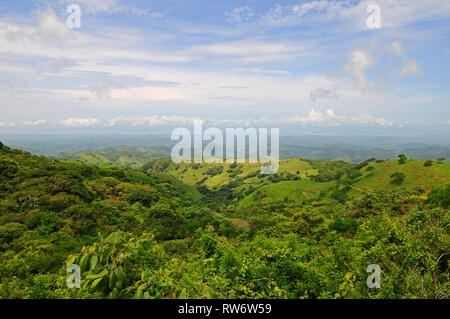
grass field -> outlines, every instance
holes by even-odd
[[[367,172],[367,167],[362,168],[363,178],[353,184],[354,187],[366,190],[386,191],[398,189],[404,187],[421,187],[426,190],[429,190],[433,187],[443,185],[449,183],[450,175],[450,163],[446,162],[439,163],[438,161],[433,161],[432,166],[424,167],[425,160],[408,159],[405,164],[399,164],[399,160],[390,160],[383,163],[371,164],[375,169],[375,170]],[[396,172],[399,172],[405,174],[405,179],[402,185],[397,185],[391,184],[391,175]]]
[[[321,191],[326,191],[335,183],[333,182],[320,183],[309,180],[302,180],[298,181],[285,181],[273,184],[263,186],[239,202],[238,207],[243,208],[256,203],[266,203],[271,202],[286,201],[298,203],[301,203],[306,200],[313,199],[317,199]]]
[[[322,172],[336,171],[350,165],[342,162],[308,161],[297,159],[289,159],[281,160],[278,173],[274,175],[260,175],[260,164],[203,164],[175,164],[169,159],[157,159],[151,163],[151,168],[172,175],[188,185],[203,185],[211,190],[215,190],[236,180],[241,179],[234,188],[234,192],[241,195],[240,200],[235,199],[234,204],[241,208],[245,208],[255,204],[275,202],[287,202],[299,204],[307,202],[314,202],[318,204],[329,205],[338,202],[330,195],[335,191],[338,180],[319,182],[311,179],[312,176],[316,176]],[[431,166],[424,166],[425,160],[408,159],[405,164],[399,164],[399,160],[389,160],[384,162],[371,164],[360,169],[361,176],[351,181],[351,190],[346,194],[351,197],[359,195],[362,191],[391,191],[408,188],[420,187],[427,191],[436,186],[447,184],[450,178],[450,163],[434,161]],[[404,182],[400,185],[393,185],[391,175],[397,172],[402,173],[406,176]],[[274,180],[274,176],[278,176],[279,180]]]
[[[153,167],[158,170],[164,171],[176,177],[185,183],[191,185],[202,183],[211,189],[215,189],[230,182],[235,178],[240,178],[244,179],[244,184],[250,184],[257,186],[265,185],[268,176],[260,175],[260,165],[247,163],[243,164],[204,164],[185,164],[187,163],[176,164],[165,158],[160,160],[155,160]],[[289,173],[304,179],[317,174],[317,170],[312,168],[309,162],[298,159],[287,159],[280,161],[280,165],[278,173],[280,175]],[[211,175],[210,171],[215,169],[222,171],[216,175]],[[246,185],[241,186],[245,189]]]

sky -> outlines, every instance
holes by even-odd
[[[22,0],[18,1],[0,0],[0,134],[10,133],[161,132],[172,127],[190,126],[194,119],[202,119],[207,127],[279,127],[281,134],[335,134],[450,135],[450,0],[344,0],[340,1],[196,0],[123,1],[119,0]],[[379,7],[380,23],[376,29],[366,21],[375,13],[367,8],[374,3]],[[68,11],[73,3],[80,7],[80,25],[76,25],[72,9]]]

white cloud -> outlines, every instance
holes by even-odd
[[[312,109],[308,115],[309,116],[296,116],[287,118],[283,118],[281,122],[285,123],[294,123],[309,124],[313,123],[334,126],[345,124],[377,125],[378,126],[393,126],[395,122],[381,117],[375,117],[367,114],[363,114],[356,116],[337,116],[331,108],[324,113]]]
[[[415,60],[406,60],[400,72],[399,71],[400,75],[420,75],[421,73],[421,69],[419,66],[417,61]]]
[[[60,122],[63,126],[74,127],[89,127],[98,125],[102,122],[99,119],[95,118],[79,118],[74,117],[66,119]]]
[[[393,28],[407,26],[414,23],[422,21],[436,21],[450,16],[450,2],[446,0],[403,0],[399,1],[389,0],[363,0],[358,2],[353,0],[323,0],[317,1],[316,0],[294,5],[283,5],[277,4],[264,13],[259,14],[259,22],[270,26],[297,25],[314,23],[333,22],[342,22],[347,25],[346,32],[352,32],[364,29],[367,29],[366,22],[367,14],[366,9],[368,5],[375,2],[380,6],[381,10],[382,28]]]
[[[325,99],[336,98],[338,97],[336,93],[332,90],[324,89],[322,88],[318,88],[320,89],[317,89],[310,91],[310,99],[314,102],[315,102],[320,99]]]
[[[400,41],[394,41],[388,48],[393,54],[397,56],[402,57],[405,55],[403,48]]]
[[[35,52],[25,52],[32,46],[36,47],[40,46],[45,47],[49,44],[56,44],[59,48],[65,43],[75,39],[73,32],[69,29],[65,23],[56,16],[53,10],[48,9],[39,15],[39,23],[36,27],[32,27],[24,25],[17,25],[4,22],[0,22],[0,43],[2,49],[11,54],[17,53],[21,55],[20,50],[26,51],[22,53],[25,55],[33,54]]]
[[[23,24],[0,21],[0,53],[7,53],[14,57],[39,58],[49,58],[57,60],[65,59],[75,62],[79,60],[88,61],[100,61],[104,62],[122,59],[151,62],[169,62],[176,63],[190,61],[194,58],[191,56],[159,51],[154,49],[135,48],[132,44],[145,42],[146,39],[144,35],[125,36],[118,32],[110,32],[105,36],[97,36],[84,33],[84,29],[74,31],[69,29],[64,22],[64,20],[57,17],[52,9],[48,9],[39,15],[38,25]],[[122,30],[123,33],[129,30]]]
[[[177,116],[164,116],[155,115],[150,117],[119,117],[115,118],[105,121],[106,126],[128,125],[135,126],[146,126],[148,127],[162,125],[192,125],[197,118],[193,117],[187,118],[189,117]]]
[[[224,12],[227,17],[227,21],[231,23],[240,23],[249,21],[254,15],[253,10],[248,6],[245,6],[241,7],[235,8],[229,12]]]
[[[270,119],[265,117],[258,119],[219,119],[209,118],[204,120],[205,125],[227,126],[232,127],[258,125],[297,125],[295,124],[305,125],[309,124],[318,125],[334,126],[346,124],[374,125],[379,126],[393,126],[396,122],[384,118],[363,114],[356,116],[342,116],[336,115],[332,109],[322,112],[311,109],[307,116],[296,115],[296,116],[276,118]],[[118,117],[105,120],[101,120],[94,118],[70,118],[59,123],[65,126],[76,127],[102,126],[107,127],[123,126],[142,127],[149,127],[165,125],[182,125],[186,126],[193,125],[194,121],[202,118],[193,117],[156,115],[151,116],[139,117]]]
[[[328,126],[339,126],[347,124],[352,124],[378,126],[393,126],[396,122],[384,118],[363,114],[356,116],[352,116],[336,115],[332,109],[322,112],[311,109],[307,116],[298,115],[286,117],[274,118],[263,117],[258,119],[251,118],[233,119],[206,118],[177,116],[157,115],[138,117],[117,117],[103,120],[96,118],[83,118],[73,117],[60,121],[49,121],[45,120],[29,121],[19,123],[11,122],[0,122],[0,127],[29,126],[37,127],[40,126],[60,126],[76,128],[99,127],[142,127],[169,126],[189,126],[193,125],[195,120],[203,120],[204,124],[210,126],[235,127],[281,125],[305,125]]]
[[[401,69],[399,72],[400,75],[420,75],[421,73],[421,69],[418,63],[415,59],[410,59],[405,52],[400,41],[394,41],[389,47],[388,49],[395,55],[401,58],[403,64]]]
[[[51,10],[46,10],[40,17],[40,23],[36,33],[34,34],[40,39],[49,42],[53,42],[59,45],[67,41],[74,39],[74,35],[64,22],[56,17],[55,13]]]
[[[51,66],[52,71],[56,73],[62,72],[65,69],[72,66],[76,65],[76,63],[75,62],[63,57],[62,57],[58,60],[53,62]]]
[[[61,4],[69,4],[76,3],[80,5],[82,13],[93,14],[97,14],[101,13],[106,14],[114,14],[119,13],[140,16],[148,16],[152,18],[161,18],[163,15],[159,12],[155,12],[151,10],[137,7],[131,4],[126,1],[120,0],[60,0]]]
[[[211,98],[227,96],[231,96],[232,100],[227,100],[227,106],[257,104],[266,104],[270,101],[275,103],[297,105],[302,102],[310,103],[310,92],[320,88],[331,90],[335,90],[337,95],[344,97],[355,97],[358,92],[354,93],[353,84],[346,78],[335,78],[323,76],[310,76],[304,77],[291,75],[284,72],[263,72],[262,70],[246,69],[229,70],[224,72],[204,70],[184,70],[180,68],[148,66],[139,66],[131,64],[120,64],[113,65],[84,62],[70,68],[71,71],[86,75],[90,72],[103,74],[111,79],[128,78],[132,77],[144,82],[140,86],[110,87],[107,91],[107,96],[112,100],[166,101],[171,100],[183,103],[202,105],[208,105],[212,107],[218,107],[217,103],[211,104]],[[58,90],[54,89],[48,92],[64,98],[71,97],[77,99],[81,96],[86,97],[92,97],[92,91],[85,89],[62,89]],[[157,83],[173,83],[173,85],[161,85]]]
[[[111,98],[111,94],[113,89],[117,88],[121,88],[121,85],[113,82],[107,82],[105,85],[97,87],[93,87],[90,91],[93,96],[99,99],[105,99],[107,100]]]
[[[17,125],[17,123],[13,122],[0,122],[0,127],[13,127]]]
[[[353,8],[348,1],[332,1],[322,0],[320,1],[312,1],[296,5],[288,5],[284,6],[277,4],[266,12],[260,15],[260,21],[266,24],[273,25],[289,25],[302,24],[311,22],[339,20],[350,14],[346,11],[353,9]]]
[[[365,73],[366,69],[367,69],[374,65],[374,60],[370,54],[361,50],[357,50],[352,52],[348,62],[344,69],[354,77],[358,82],[361,89],[365,90],[368,86]]]
[[[233,69],[233,71],[247,73],[263,74],[274,75],[292,75],[292,73],[286,70],[276,70],[270,69],[252,68],[236,68],[238,69]]]
[[[39,120],[35,121],[27,121],[22,123],[22,125],[27,126],[39,126],[43,125],[48,124],[48,121],[44,120]]]
[[[219,43],[206,45],[194,46],[186,50],[187,54],[192,55],[209,56],[207,55],[224,56],[229,57],[232,62],[247,63],[257,63],[283,60],[296,58],[313,54],[312,53],[312,49],[308,43],[277,42],[276,42],[247,39],[245,40]]]

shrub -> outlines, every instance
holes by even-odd
[[[211,176],[211,177],[221,174],[223,171],[223,166],[215,166],[217,167],[212,167],[208,169],[205,173],[207,175]]]
[[[143,206],[147,207],[151,207],[151,205],[155,202],[159,200],[159,195],[157,191],[152,188],[148,187],[144,188],[139,188],[131,192],[131,193],[128,197],[127,201],[131,204],[133,204],[137,202],[141,203]]]
[[[208,228],[207,230],[203,230],[199,229],[197,233],[198,233],[199,237],[198,242],[200,244],[200,248],[205,257],[208,258],[212,257],[216,252],[218,239],[216,234],[213,232],[212,228]]]
[[[427,167],[432,166],[433,161],[429,160],[427,160],[426,162],[425,160],[424,166]]]
[[[391,184],[400,185],[404,182],[405,176],[404,174],[400,172],[395,172],[397,173],[393,173],[390,177],[392,178],[391,183]]]
[[[355,233],[359,225],[358,221],[356,219],[352,218],[348,218],[344,219],[338,217],[337,216],[331,224],[330,222],[329,228],[330,230],[334,230],[338,232],[344,233],[346,232]]]

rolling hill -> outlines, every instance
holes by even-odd
[[[84,298],[139,299],[172,298],[449,298],[450,204],[450,163],[415,160],[367,161],[358,165],[335,160],[330,162],[295,159],[282,160],[278,174],[261,176],[257,165],[174,164],[170,159],[156,159],[137,169],[107,164],[89,165],[84,163],[55,160],[6,147],[0,142],[0,298],[50,299]],[[369,290],[366,285],[367,265],[376,263],[383,269],[383,289]],[[67,286],[67,266],[80,266],[81,286],[75,290]]]
[[[299,204],[312,203],[319,206],[327,205],[338,202],[339,193],[354,197],[366,191],[385,192],[397,191],[401,189],[412,189],[418,187],[428,191],[435,187],[447,184],[450,178],[450,163],[441,161],[433,161],[431,166],[424,166],[426,160],[407,159],[405,164],[399,164],[398,160],[379,161],[362,165],[351,164],[340,161],[319,161],[295,159],[289,159],[281,160],[278,173],[274,175],[259,175],[259,164],[175,164],[169,159],[158,159],[145,164],[143,168],[147,172],[153,170],[169,174],[189,185],[203,186],[213,192],[217,192],[227,187],[231,189],[234,204],[240,208],[271,202],[290,202]],[[392,174],[399,172],[405,175],[405,179],[401,185],[392,184]]]

